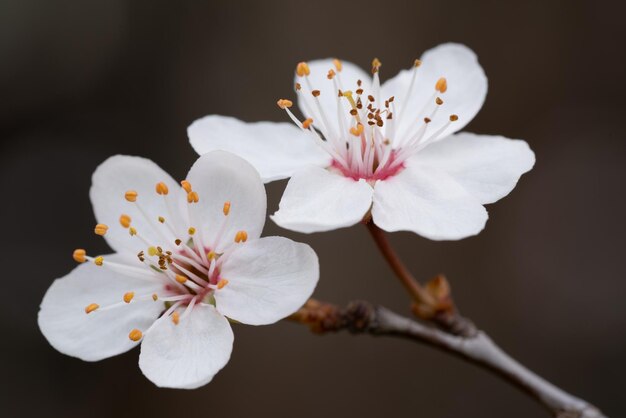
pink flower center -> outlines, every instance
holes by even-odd
[[[332,82],[332,90],[322,92],[310,79],[311,70],[306,62],[297,64],[296,73],[303,84],[297,83],[295,87],[302,108],[309,117],[301,123],[289,109],[293,104],[290,100],[280,99],[277,103],[300,128],[311,135],[318,145],[333,158],[329,169],[355,180],[364,179],[370,183],[395,176],[404,169],[406,160],[440,137],[459,116],[451,114],[445,124],[438,123],[438,128],[429,128],[443,102],[440,96],[448,90],[447,78],[440,77],[433,87],[432,95],[421,109],[408,109],[401,106],[411,103],[411,96],[414,92],[415,80],[421,61],[415,59],[411,80],[400,101],[393,97],[381,97],[379,71],[382,64],[377,58],[372,63],[372,78],[368,83],[358,79],[355,85],[348,85],[341,80],[342,62],[336,59],[325,75],[328,82],[322,82],[318,74],[318,82],[328,85]]]

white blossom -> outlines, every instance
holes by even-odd
[[[141,343],[139,365],[144,374],[159,387],[193,388],[206,384],[229,360],[232,348],[233,334],[228,319],[251,325],[271,324],[295,312],[310,296],[318,280],[319,270],[317,256],[309,246],[280,237],[260,237],[266,214],[266,195],[262,181],[253,167],[242,159],[226,152],[216,151],[200,157],[180,186],[155,163],[143,158],[123,156],[111,157],[96,169],[90,194],[97,222],[95,233],[104,237],[116,253],[109,255],[91,257],[82,249],[74,251],[74,258],[81,264],[66,276],[55,281],[44,296],[39,314],[39,326],[51,345],[61,352],[88,361],[96,361],[122,353]]]
[[[487,90],[487,79],[473,52],[462,44],[444,44],[426,52],[413,66],[381,85],[379,76],[382,63],[376,59],[372,63],[372,76],[351,63],[330,59],[297,64],[295,88],[299,107],[306,119],[302,122],[290,111],[291,101],[282,98],[278,102],[295,124],[263,122],[245,123],[232,118],[214,115],[196,121],[187,129],[191,143],[199,154],[218,149],[230,151],[243,157],[257,168],[265,182],[291,177],[273,220],[282,227],[306,233],[330,230],[355,224],[370,216],[375,224],[388,231],[409,230],[434,240],[459,239],[477,234],[484,228],[488,215],[483,205],[492,203],[507,195],[515,186],[520,176],[532,168],[535,158],[526,142],[497,136],[456,133],[472,120],[483,104]]]

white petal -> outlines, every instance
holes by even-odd
[[[217,309],[223,314],[240,322],[252,325],[261,325],[273,323],[288,316],[301,307],[313,292],[319,277],[319,263],[315,252],[306,244],[298,243],[282,237],[265,237],[258,240],[248,242],[237,248],[229,255],[222,268],[221,275],[229,280],[226,286],[215,293]]]
[[[286,188],[279,206],[279,210],[271,217],[273,221],[283,228],[305,233],[326,231],[353,225],[360,222],[371,206],[373,189],[364,179],[357,181],[318,167],[308,167],[296,173],[290,180]]]
[[[331,130],[335,135],[339,135],[339,124],[337,114],[337,92],[332,81],[327,78],[328,71],[335,68],[332,59],[321,59],[308,62],[310,73],[308,78],[311,88],[305,78],[296,75],[295,82],[302,86],[301,94],[298,94],[298,106],[304,115],[313,119],[316,126],[321,127],[324,121],[316,105],[316,99],[320,103]],[[353,91],[357,89],[357,81],[361,80],[363,89],[369,92],[372,76],[356,65],[342,60],[342,71],[338,73],[337,82],[341,81],[340,89]],[[350,108],[349,102],[344,99],[340,101],[343,107],[343,116],[348,120]],[[312,89],[319,90],[321,94],[315,99],[311,93]]]
[[[139,366],[146,377],[160,387],[187,389],[193,389],[206,384],[211,381],[215,374],[225,366],[231,355],[233,340],[232,330],[226,318],[216,311],[215,307],[208,305],[196,305],[187,317],[182,316],[177,326],[170,318],[163,318],[144,336],[139,359]]]
[[[142,330],[150,326],[164,308],[163,302],[149,300],[134,300],[127,304],[108,310],[102,310],[106,306],[123,301],[123,296],[126,292],[133,291],[138,295],[142,294],[161,293],[162,285],[153,282],[122,276],[103,267],[99,267],[92,263],[84,263],[77,267],[65,277],[55,280],[43,298],[38,317],[39,327],[46,338],[53,347],[62,353],[88,361],[96,361],[125,352],[137,345],[129,339],[128,334],[134,328]],[[98,303],[102,309],[86,314],[85,308],[92,303]],[[104,260],[120,262],[124,260],[118,255],[107,255]]]
[[[229,151],[245,159],[258,170],[264,182],[269,182],[290,177],[296,170],[304,164],[312,164],[326,167],[330,164],[330,156],[315,143],[309,132],[305,132],[291,123],[258,122],[246,123],[235,118],[216,115],[210,115],[195,121],[189,126],[187,131],[192,147],[201,155],[214,150]]]
[[[180,187],[169,175],[153,162],[144,158],[118,155],[111,157],[101,164],[93,174],[90,195],[97,222],[108,225],[109,229],[105,237],[110,246],[119,252],[128,252],[135,253],[145,248],[145,244],[136,236],[131,237],[128,230],[122,227],[119,222],[119,218],[123,214],[129,215],[132,220],[132,225],[146,240],[154,245],[164,245],[165,237],[158,232],[157,228],[168,234],[166,226],[158,223],[158,217],[163,216],[174,226],[182,224],[176,210],[178,195]],[[163,182],[168,186],[169,194],[167,198],[171,200],[174,211],[172,220],[168,213],[164,198],[156,193],[155,188],[158,182]],[[135,190],[138,194],[136,203],[128,202],[125,198],[125,193],[130,190]],[[149,220],[139,211],[137,205],[141,205]]]
[[[382,87],[382,97],[387,98],[395,95],[396,117],[401,117],[400,125],[397,132],[401,135],[408,132],[408,128],[429,115],[436,105],[430,101],[435,91],[435,84],[440,77],[446,77],[448,88],[446,92],[438,95],[443,99],[444,103],[438,110],[437,115],[430,124],[428,128],[428,133],[434,133],[449,121],[449,115],[456,114],[460,119],[450,125],[439,137],[446,136],[461,129],[472,120],[481,108],[487,94],[487,79],[473,51],[463,45],[450,43],[437,46],[422,55],[422,65],[418,68],[414,86],[407,102],[407,92],[412,75],[413,69],[401,71],[398,75],[384,83]],[[424,114],[420,113],[427,104],[429,109]],[[400,109],[406,107],[405,112]]]
[[[397,175],[386,180],[378,182],[375,186],[372,214],[375,224],[387,231],[411,231],[433,240],[455,240],[478,234],[484,227],[488,216],[484,207],[461,186],[446,173],[435,168],[416,165],[408,167]]]
[[[193,188],[199,195],[199,202],[190,205],[191,216],[190,225],[200,230],[205,243],[208,247],[212,248],[221,232],[219,242],[221,246],[232,243],[237,232],[243,230],[247,232],[249,239],[259,238],[264,225],[266,213],[266,192],[258,173],[250,164],[243,159],[233,154],[223,151],[212,151],[200,157],[193,165],[187,177]],[[230,212],[228,216],[223,215],[224,202],[230,202]],[[180,200],[187,206],[186,196]],[[225,221],[227,226],[223,227]]]
[[[501,136],[478,135],[470,133],[460,133],[448,137],[428,146],[414,157],[416,163],[435,167],[448,173],[472,195],[483,204],[492,203],[507,195],[515,186],[521,175],[533,167],[535,160],[534,154],[525,141],[509,139]]]

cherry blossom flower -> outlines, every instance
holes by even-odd
[[[263,184],[256,170],[242,159],[226,152],[216,151],[200,157],[180,186],[165,172],[150,160],[126,156],[111,157],[95,170],[90,194],[97,222],[95,233],[102,236],[114,250],[115,254],[91,257],[81,248],[74,252],[74,259],[81,264],[66,276],[55,281],[44,296],[39,314],[39,326],[51,345],[62,353],[88,361],[96,361],[125,352],[141,342],[139,365],[143,373],[159,387],[194,388],[206,384],[229,361],[234,336],[227,318],[250,325],[272,324],[296,311],[311,295],[319,276],[318,258],[310,246],[280,237],[260,237],[266,214],[266,196]]]
[[[408,230],[434,240],[459,239],[477,234],[484,228],[488,215],[483,205],[492,203],[507,195],[515,186],[520,176],[532,168],[535,158],[526,142],[497,136],[456,133],[472,120],[483,104],[487,90],[487,79],[473,52],[463,45],[446,43],[428,51],[409,68],[381,85],[379,77],[382,63],[376,58],[372,63],[371,76],[353,64],[331,59],[298,63],[295,88],[299,107],[306,119],[301,122],[290,110],[292,101],[285,99],[277,101],[296,125],[266,122],[245,123],[232,118],[213,115],[195,121],[187,130],[191,143],[199,154],[218,149],[234,152],[253,164],[266,182],[291,177],[273,220],[282,227],[307,233],[346,227],[371,218],[376,225],[387,231]]]

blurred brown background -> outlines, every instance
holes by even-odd
[[[76,246],[105,252],[105,243],[91,233],[94,221],[88,197],[91,173],[107,156],[118,153],[148,156],[181,180],[195,157],[186,137],[186,127],[193,119],[216,112],[249,120],[287,120],[275,105],[276,98],[290,95],[294,65],[298,60],[335,56],[367,66],[375,55],[383,61],[382,78],[393,76],[427,49],[445,41],[461,41],[475,50],[489,78],[490,88],[485,106],[467,130],[526,139],[537,154],[537,164],[507,199],[489,207],[490,220],[481,236],[457,242],[432,242],[404,232],[391,237],[417,276],[426,279],[441,271],[449,275],[459,307],[517,358],[558,385],[600,406],[611,417],[626,416],[623,392],[626,385],[626,267],[624,263],[626,149],[624,119],[626,100],[623,2],[381,1],[190,2],[144,1],[0,1],[0,174],[3,272],[0,405],[4,417],[123,417],[127,416],[246,417],[543,417],[543,410],[523,394],[480,369],[423,346],[395,340],[341,335],[318,337],[289,322],[261,328],[238,326],[232,360],[210,385],[195,391],[159,390],[140,374],[136,351],[97,363],[87,363],[59,354],[48,345],[35,324],[38,305],[49,284],[75,266],[70,254]],[[270,222],[265,234],[282,234],[311,244],[321,257],[322,277],[316,296],[339,304],[361,297],[406,312],[408,301],[362,227],[308,236],[283,231]],[[270,185],[270,210],[275,211],[285,182]]]

